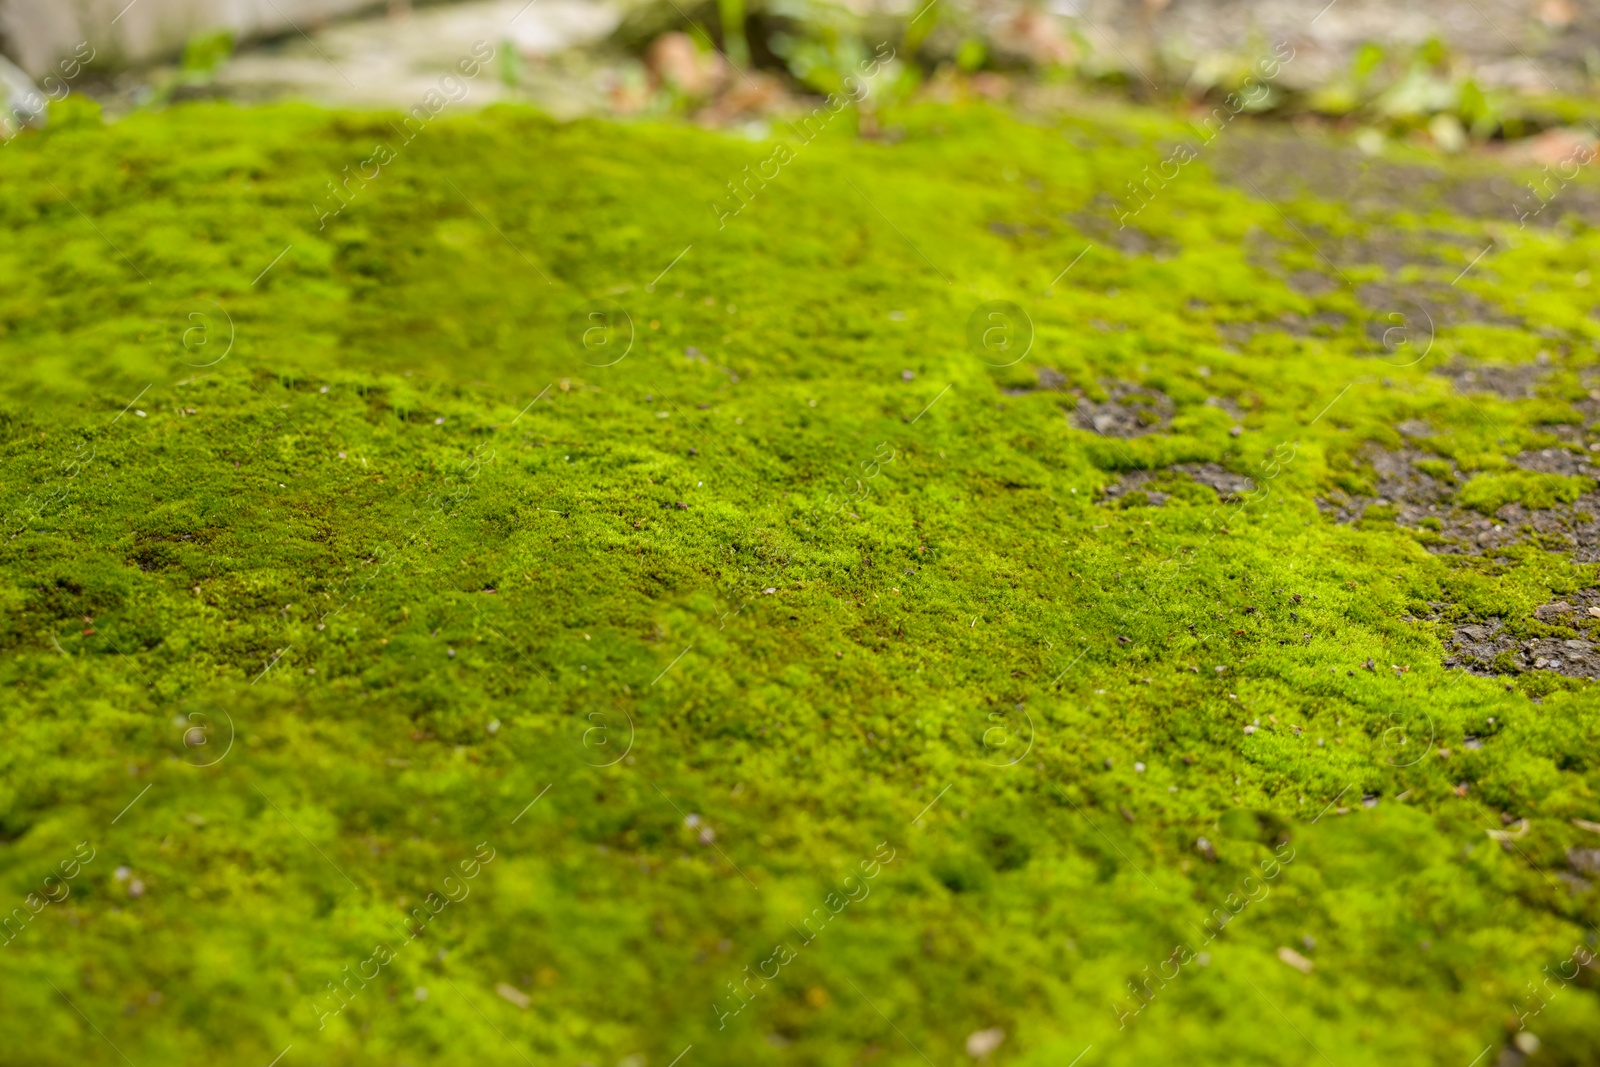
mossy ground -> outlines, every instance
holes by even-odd
[[[356,1064],[566,1063],[735,1064],[957,1063],[973,1030],[1004,1028],[997,1062],[1112,1064],[1466,1064],[1514,1032],[1543,973],[1594,940],[1595,891],[1555,876],[1595,818],[1600,707],[1589,684],[1541,672],[1496,679],[1443,668],[1439,615],[1514,618],[1595,580],[1594,568],[1530,543],[1493,558],[1428,553],[1430,530],[1332,522],[1315,499],[1365,485],[1364,445],[1398,447],[1400,422],[1426,420],[1480,505],[1578,489],[1507,472],[1507,459],[1574,419],[1600,328],[1575,280],[1600,247],[1582,221],[1526,230],[1422,198],[1360,213],[1308,196],[1270,201],[1216,176],[1208,147],[1137,216],[1147,251],[1119,251],[1112,197],[1190,132],[1159,113],[1122,110],[1024,122],[963,104],[886,115],[895,144],[856,140],[845,114],[720,230],[709,203],[771,147],[669,126],[562,125],[506,108],[435,122],[319,232],[327,182],[397,137],[384,117],[205,105],[103,125],[80,110],[0,151],[5,549],[0,884],[12,909],[84,840],[95,857],[2,951],[6,1063],[186,1063]],[[1445,322],[1421,363],[1376,344],[1363,285],[1455,293],[1495,318]],[[1600,1058],[1600,1008],[1590,969],[1528,1021],[1551,1064]],[[1170,397],[1170,424],[1123,440],[1079,428],[1070,389],[1103,403],[1119,381]],[[992,299],[1023,305],[1036,333],[1025,360],[997,369],[966,344],[968,315]],[[567,342],[569,314],[594,299],[624,306],[637,336],[621,363],[589,366]],[[1533,400],[1464,395],[1434,369],[1450,361],[1531,366],[1543,351],[1551,371]],[[796,930],[883,841],[895,859],[808,945]],[[1269,888],[1164,987],[1149,976],[1227,900]],[[402,924],[483,841],[495,857],[413,942]],[[1166,468],[1215,462],[1256,482],[1236,504]],[[384,943],[395,957],[334,1016],[326,990]],[[1171,498],[1099,502],[1099,491],[1135,469],[1157,471]],[[1399,266],[1319,253],[1382,238],[1429,253]],[[1530,823],[1511,849],[1487,837],[1504,811]],[[742,983],[786,943],[795,953],[769,985]],[[1155,997],[1124,1029],[1134,980]],[[1327,276],[1316,297],[1288,284],[1298,271]],[[1279,960],[1284,945],[1315,963],[1308,975]],[[1263,883],[1273,850],[1294,858]]]

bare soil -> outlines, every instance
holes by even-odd
[[[1131,438],[1164,431],[1170,423],[1175,407],[1170,398],[1160,391],[1120,382],[1109,385],[1110,399],[1100,404],[1081,396],[1072,417],[1073,423],[1079,428],[1110,437]]]

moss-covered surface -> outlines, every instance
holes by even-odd
[[[1595,846],[1597,704],[1589,682],[1542,669],[1495,677],[1442,667],[1452,625],[1484,618],[1547,637],[1533,610],[1595,583],[1594,566],[1531,536],[1491,553],[1439,551],[1443,524],[1401,526],[1379,501],[1350,524],[1316,501],[1373,494],[1372,449],[1416,448],[1460,508],[1545,507],[1588,489],[1583,475],[1527,476],[1511,461],[1526,450],[1585,446],[1582,410],[1597,335],[1586,278],[1600,241],[1580,220],[1528,228],[1430,196],[1349,206],[1214,175],[1230,128],[1119,231],[1114,198],[1188,134],[1162,115],[1131,111],[1022,122],[958,105],[885,116],[892,143],[855,140],[845,113],[721,229],[709,203],[773,148],[680,128],[564,125],[510,109],[438,121],[405,146],[382,117],[194,106],[105,126],[78,110],[0,151],[5,552],[0,883],[8,909],[62,893],[1,949],[6,1063],[191,1063],[328,1064],[590,1063],[679,1064],[962,1062],[973,1031],[1003,1028],[997,1063],[1108,1064],[1467,1064],[1526,1024],[1549,1064],[1600,1059],[1594,969],[1529,990],[1595,939],[1596,890],[1568,868],[1567,848]],[[616,301],[632,319],[633,347],[614,366],[569,344],[569,316],[588,301]],[[968,316],[988,300],[1020,304],[1035,331],[1026,357],[968,347]],[[396,157],[321,231],[330,181],[381,143]],[[1463,391],[1462,366],[1532,382],[1521,394]],[[365,968],[341,1007],[327,986]],[[1438,326],[1426,348],[1416,300]]]

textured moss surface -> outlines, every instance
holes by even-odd
[[[191,106],[106,126],[79,109],[0,151],[0,361],[4,362],[0,888],[21,913],[0,968],[5,1063],[261,1063],[397,1064],[560,1063],[696,1064],[961,1062],[975,1030],[1004,1029],[995,1062],[1113,1064],[1467,1064],[1526,1024],[1550,1064],[1600,1059],[1594,970],[1546,983],[1594,935],[1594,884],[1568,869],[1568,848],[1595,847],[1597,705],[1590,683],[1550,670],[1444,667],[1453,626],[1490,618],[1531,637],[1575,634],[1532,613],[1595,584],[1594,566],[1531,532],[1495,553],[1451,551],[1444,523],[1399,524],[1394,500],[1343,523],[1316,501],[1375,495],[1374,448],[1410,450],[1460,509],[1551,508],[1592,487],[1582,474],[1531,473],[1512,461],[1530,449],[1580,453],[1596,335],[1586,273],[1600,243],[1581,218],[1519,230],[1510,211],[1472,214],[1431,186],[1357,205],[1293,191],[1294,167],[1252,170],[1243,126],[1217,137],[1120,230],[1128,186],[1194,134],[1156,112],[1098,111],[1026,122],[958,104],[884,116],[887,141],[860,141],[843,114],[718,228],[728,186],[774,148],[678,127],[559,124],[511,109],[438,121],[406,144],[383,116]],[[1028,352],[968,345],[969,317],[987,301],[1014,301],[1032,322]],[[609,300],[628,315],[610,349],[574,347],[572,313]],[[319,230],[334,182],[383,144],[394,157]],[[1527,389],[1464,392],[1461,369],[1486,367]]]

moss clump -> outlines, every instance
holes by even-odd
[[[1524,620],[1555,591],[1592,586],[1593,566],[1525,544],[1500,557],[1430,553],[1394,523],[1342,526],[1318,507],[1364,447],[1419,419],[1462,455],[1509,457],[1548,413],[1523,399],[1468,394],[1440,369],[1466,347],[1552,346],[1514,324],[1522,287],[1541,285],[1563,373],[1585,372],[1600,328],[1567,281],[1600,251],[1600,231],[1528,231],[1458,282],[1499,325],[1443,330],[1429,362],[1389,367],[1367,326],[1393,311],[1360,296],[1386,269],[1362,244],[1402,234],[1443,289],[1504,224],[1430,204],[1345,206],[1297,194],[1270,203],[1194,163],[1140,211],[1138,243],[1096,213],[1186,128],[1153,111],[1019,121],[963,105],[882,114],[883,143],[858,143],[829,127],[723,229],[707,203],[770,148],[672,127],[563,124],[507,108],[438,122],[403,144],[386,116],[192,106],[114,124],[66,123],[0,151],[5,556],[0,561],[0,885],[19,908],[84,840],[96,858],[6,945],[0,987],[20,1063],[200,1062],[390,1064],[638,1063],[729,1064],[960,1061],[971,1032],[999,1026],[1015,1063],[1227,1063],[1332,1062],[1462,1064],[1508,1036],[1508,1005],[1590,934],[1595,892],[1551,879],[1597,811],[1599,707],[1588,684],[1523,691],[1445,666],[1438,630],[1415,606]],[[965,340],[973,310],[1001,299],[1025,308],[1039,355],[1067,381],[1021,394]],[[1171,424],[1128,438],[1082,428],[1071,390],[1112,403],[1126,384],[1171,403]],[[1592,992],[1570,987],[1539,1018],[1549,1054],[1591,1063],[1600,1019]],[[1098,493],[1130,470],[1189,485],[1159,507],[1103,507]],[[312,205],[380,143],[396,155],[322,228]],[[622,361],[568,340],[598,304],[602,323],[632,325]],[[1233,917],[1200,966],[1162,967],[1220,909]],[[1250,485],[1225,493],[1171,475],[1175,464],[1207,464]],[[1504,814],[1531,827],[1511,852],[1484,835]],[[1308,337],[1272,324],[1315,318],[1338,326]],[[1341,251],[1342,284],[1304,237]],[[1218,322],[1267,324],[1243,342]]]
[[[1497,473],[1481,473],[1472,477],[1460,490],[1458,500],[1464,506],[1491,515],[1507,504],[1519,504],[1531,508],[1550,508],[1559,503],[1571,503],[1595,485],[1591,479],[1522,470],[1511,470]]]

